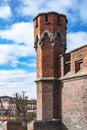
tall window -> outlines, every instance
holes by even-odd
[[[71,65],[70,60],[69,62],[65,62],[65,67],[64,71],[65,69],[64,74],[66,74],[70,71],[70,67]]]
[[[45,16],[45,21],[48,22],[48,15]]]

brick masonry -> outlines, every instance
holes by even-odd
[[[55,118],[60,118],[59,108],[60,110],[59,103],[59,95],[56,94],[58,93],[60,88],[59,85],[59,81],[55,78],[59,76],[58,71],[59,73],[58,62],[58,57],[59,55],[64,53],[66,48],[66,24],[67,22],[66,17],[67,16],[58,14],[58,13],[51,12],[49,13],[43,13],[38,15],[34,20],[34,31],[35,41],[34,46],[36,50],[36,58],[37,76],[36,82],[37,84],[37,120],[51,120]]]
[[[3,126],[3,130],[22,130],[22,122],[18,121],[8,121],[4,123]]]
[[[37,77],[36,81],[37,89],[37,120],[42,121],[51,121],[54,119],[60,119],[61,123],[59,124],[61,130],[87,130],[87,78],[87,45],[81,47],[74,50],[69,53],[65,53],[66,49],[66,28],[67,20],[65,15],[59,14],[55,12],[50,12],[48,13],[42,13],[35,17],[34,22],[34,34],[35,40],[34,45],[36,52],[36,57]],[[38,125],[37,123],[37,130],[39,130]],[[47,130],[49,129],[47,126]]]
[[[87,128],[87,79],[81,78],[83,79],[69,80],[67,81],[62,83],[63,87],[62,92],[62,120],[65,125],[66,123],[67,128],[70,130],[86,130]]]

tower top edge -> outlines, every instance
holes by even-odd
[[[44,12],[40,13],[32,20],[34,21],[35,20],[40,16],[45,15],[54,14],[65,17],[65,18],[67,22],[67,18],[66,15],[62,14],[58,14],[60,13],[53,11],[49,11],[51,12],[46,12],[48,13]]]

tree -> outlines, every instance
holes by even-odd
[[[28,113],[27,114],[27,122],[28,122],[32,121],[36,119],[36,112],[30,112]]]
[[[16,106],[16,119],[19,120],[26,120],[27,108],[27,97],[26,97],[21,98],[23,97],[17,93],[16,94],[15,102]]]
[[[16,109],[15,114],[16,120],[24,121],[25,122],[29,122],[35,119],[36,117],[36,112],[32,111],[34,112],[29,112],[28,114],[27,110],[28,98],[28,97],[23,96],[25,95],[21,96],[20,94],[16,93],[15,97],[14,100],[15,98]]]

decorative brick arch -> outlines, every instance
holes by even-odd
[[[54,36],[55,39],[58,37],[63,45],[64,43],[65,45],[65,39],[63,35],[60,31],[57,31]]]
[[[43,42],[45,38],[46,34],[47,34],[50,40],[52,46],[56,45],[55,44],[54,36],[53,35],[50,31],[46,30],[42,33],[42,34],[40,38],[40,42],[39,40],[41,47],[43,44]]]
[[[50,31],[46,30],[41,34],[41,35],[40,37],[37,33],[36,35],[34,45],[35,49],[37,46],[38,41],[42,48],[43,45],[43,41],[45,40],[46,33],[47,34],[50,40],[52,47],[55,45],[55,41],[57,37],[58,37],[61,42],[62,45],[65,49],[66,47],[66,41],[63,35],[60,31],[58,31],[53,35]]]
[[[54,36],[54,40],[55,39],[58,37],[61,42],[62,45],[65,50],[66,46],[66,40],[63,35],[60,31],[57,31]]]

